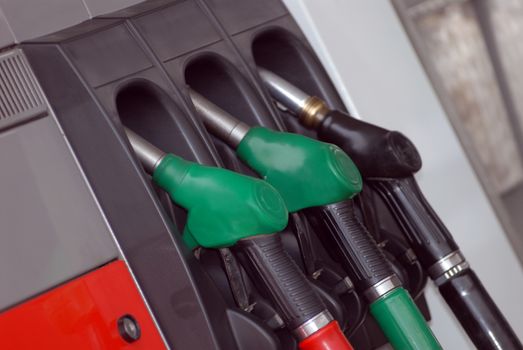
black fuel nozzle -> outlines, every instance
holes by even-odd
[[[395,178],[409,176],[419,170],[422,165],[421,157],[413,143],[401,133],[396,131],[391,131],[355,118],[344,112],[329,109],[325,102],[317,97],[309,95],[275,74],[263,68],[258,68],[259,73],[274,99],[282,105],[299,119],[300,123],[309,128],[316,130],[320,139],[334,143],[346,151],[350,150],[349,154],[362,173],[366,178],[381,177],[391,177]]]
[[[422,167],[421,158],[414,145],[408,138],[396,131],[390,131],[375,125],[361,121],[343,112],[329,109],[325,102],[316,97],[310,96],[277,75],[263,68],[258,68],[260,76],[265,83],[274,99],[297,117],[303,125],[316,130],[320,140],[336,144],[351,156],[357,165],[365,181],[375,189],[391,211],[424,269],[439,288],[440,292],[471,339],[478,349],[492,350],[503,349],[523,349],[522,345],[512,329],[476,275],[470,267],[450,233],[423,195],[413,175]]]

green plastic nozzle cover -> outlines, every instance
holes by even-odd
[[[396,288],[383,296],[370,305],[370,312],[377,321],[394,349],[411,350],[440,350],[441,346],[426,323],[421,313],[410,296],[404,288]]]
[[[218,248],[231,246],[241,239],[260,234],[270,234],[280,231],[286,227],[288,220],[288,213],[283,200],[277,191],[270,185],[264,181],[215,167],[203,166],[183,159],[172,154],[166,154],[153,173],[153,180],[162,188],[167,191],[174,202],[185,208],[189,212],[183,235],[184,242],[192,249],[198,246],[209,248]]]
[[[239,144],[236,152],[240,158],[280,192],[289,211],[294,212],[306,208],[330,204],[351,198],[360,192],[362,188],[362,178],[357,168],[350,158],[337,146],[312,139],[301,135],[274,131],[261,127],[252,127]]]

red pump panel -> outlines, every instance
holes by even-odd
[[[108,349],[145,349],[149,350],[166,349],[149,313],[124,262],[116,261],[71,281],[0,314],[0,349],[12,350],[31,349],[75,350]],[[130,315],[136,320],[140,330],[140,336],[137,340],[128,342],[119,334],[118,321],[123,315]]]

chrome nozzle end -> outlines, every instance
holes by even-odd
[[[124,127],[126,133],[130,143],[133,149],[145,170],[150,174],[153,174],[156,168],[159,164],[165,155],[165,152],[156,147],[134,132],[126,127]]]
[[[221,139],[232,147],[236,148],[248,132],[250,127],[217,106],[194,90],[189,90],[190,97],[198,113],[202,116],[204,125],[214,135]]]

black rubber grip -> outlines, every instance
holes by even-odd
[[[271,235],[262,235],[240,240],[237,245],[247,269],[254,275],[254,279],[260,286],[275,305],[276,309],[289,329],[294,329],[327,309],[322,301],[313,289],[304,275],[284,249],[279,235],[273,234]]]
[[[514,332],[483,286],[481,282],[473,271],[469,269],[461,274],[442,284],[439,288],[442,295],[451,308],[475,346],[480,350],[495,350],[499,349],[508,350],[519,350],[523,349],[522,345]]]
[[[427,269],[442,258],[451,253],[459,249],[448,230],[434,211],[421,192],[413,176],[402,179],[382,179],[369,182],[384,200],[386,204],[392,212],[424,269]]]
[[[342,265],[353,282],[357,290],[361,292],[374,285],[378,282],[394,274],[393,270],[386,258],[377,245],[373,238],[355,215],[354,206],[352,199],[319,207],[310,208],[306,210],[307,216],[315,231],[322,235],[321,238],[324,242],[331,246],[331,251],[335,252],[335,257],[338,261]]]
[[[324,141],[336,144],[350,156],[357,166],[364,178],[388,177],[399,178],[411,175],[419,170],[422,165],[421,157],[413,143],[401,133],[387,130],[378,126],[356,119],[345,113],[338,111],[330,111],[323,120],[317,130],[319,138]]]

